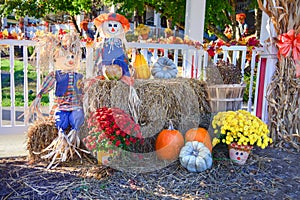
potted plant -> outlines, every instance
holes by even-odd
[[[137,35],[143,40],[147,40],[149,35],[150,29],[147,25],[141,24],[140,23],[134,31],[135,35]]]
[[[247,111],[243,110],[236,111],[232,111],[220,112],[213,117],[212,126],[214,130],[214,137],[212,143],[214,147],[219,143],[223,143],[228,145],[229,149],[229,155],[232,160],[237,163],[241,165],[245,163],[254,145],[255,145],[263,149],[273,142],[269,135],[269,131],[267,125],[261,120]]]
[[[142,144],[143,142],[140,126],[134,122],[133,118],[123,110],[117,108],[113,108],[101,107],[94,112],[90,114],[87,121],[88,127],[90,130],[87,136],[83,138],[83,141],[88,150],[90,150],[97,158],[99,164],[108,164],[110,159],[117,154],[119,149],[125,150],[129,150],[134,144],[138,143]]]
[[[173,36],[173,32],[170,28],[166,28],[164,31],[165,35],[165,39],[166,38]]]

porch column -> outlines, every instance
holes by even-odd
[[[267,15],[263,12],[262,16],[261,31],[260,40],[264,47],[264,54],[261,55],[260,65],[259,66],[257,76],[256,89],[254,107],[254,114],[258,117],[262,119],[266,123],[268,123],[268,107],[266,95],[267,93],[267,88],[271,81],[275,70],[277,61],[278,61],[277,56],[277,49],[275,45],[275,41],[272,40],[273,37],[276,37],[276,33],[272,23]],[[270,38],[272,42],[267,42],[265,41]],[[264,7],[266,3],[264,0]]]
[[[160,37],[161,27],[161,22],[160,13],[159,13],[154,10],[154,26],[156,27],[155,30],[155,34],[158,39]]]
[[[203,42],[204,28],[205,14],[206,0],[186,0],[186,5],[185,26],[185,35],[190,39],[196,41]],[[183,64],[183,77],[192,78],[198,78],[200,73],[198,61],[198,57],[199,57],[195,51],[191,50],[185,50],[184,55],[185,58]]]
[[[204,26],[205,14],[206,0],[186,0],[186,6],[185,25],[185,35],[187,35],[190,39],[202,42],[203,40]]]

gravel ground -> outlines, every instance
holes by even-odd
[[[78,160],[66,163],[52,170],[46,170],[47,163],[43,162],[33,163],[28,162],[26,157],[4,158],[0,159],[0,199],[118,199],[252,199],[299,199],[300,193],[300,170],[299,165],[300,153],[293,149],[286,149],[269,147],[263,150],[255,148],[244,166],[240,166],[236,165],[229,160],[227,150],[224,146],[219,146],[213,150],[214,161],[213,167],[201,173],[189,173],[177,162],[157,171],[138,174],[118,171],[104,166],[97,165],[94,160],[87,157],[85,157],[82,164]]]

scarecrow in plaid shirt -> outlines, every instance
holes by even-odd
[[[54,165],[55,168],[59,163],[65,161],[76,153],[81,159],[81,156],[78,150],[84,151],[85,150],[79,149],[80,141],[78,133],[80,127],[84,122],[84,115],[82,102],[83,96],[83,74],[78,72],[78,67],[81,54],[80,41],[79,37],[74,34],[68,33],[57,37],[47,37],[40,40],[41,45],[38,47],[41,52],[41,58],[44,58],[44,62],[48,60],[51,64],[52,59],[55,71],[51,72],[46,77],[36,98],[30,107],[29,112],[29,118],[34,112],[39,117],[43,118],[39,108],[42,95],[48,93],[52,90],[55,90],[55,105],[54,109],[55,125],[58,130],[58,137],[52,141],[52,143],[40,153],[50,152],[40,158],[52,159],[51,163],[47,166],[50,168]],[[67,133],[66,130],[71,126],[71,130]]]
[[[58,129],[64,131],[71,125],[71,130],[75,130],[78,131],[80,126],[84,123],[84,115],[82,105],[82,99],[83,95],[82,91],[83,85],[83,75],[74,71],[74,56],[71,52],[71,54],[67,55],[61,69],[54,72],[52,72],[48,75],[43,83],[42,88],[36,98],[42,98],[42,94],[48,93],[55,88],[55,107],[51,110],[55,109],[54,113],[55,117],[55,122]]]

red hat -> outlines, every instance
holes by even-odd
[[[97,28],[102,25],[105,21],[117,21],[121,23],[125,32],[126,32],[130,29],[130,25],[128,19],[126,18],[122,15],[115,13],[111,13],[107,14],[102,14],[97,17],[94,19],[94,23]]]
[[[80,24],[80,28],[86,31],[88,30],[88,21],[83,20]]]
[[[246,18],[246,14],[244,13],[238,13],[240,14],[236,14],[236,20],[241,20]]]

